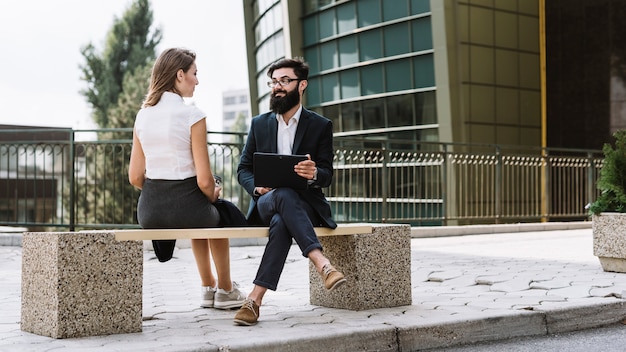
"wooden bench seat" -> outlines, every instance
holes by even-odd
[[[55,338],[69,338],[100,335],[138,332],[142,331],[144,241],[164,239],[231,238],[268,237],[268,229],[263,227],[236,227],[238,228],[106,230],[71,232],[25,232],[22,241],[22,269],[21,330]],[[325,252],[334,265],[346,275],[347,282],[339,289],[331,291],[325,290],[320,277],[313,264],[309,263],[309,283],[310,303],[319,306],[356,310],[392,307],[411,304],[411,269],[410,226],[395,224],[340,224],[337,229],[315,228]]]
[[[120,241],[135,240],[159,240],[182,239],[210,239],[233,238],[259,238],[268,237],[269,231],[267,227],[224,227],[222,228],[204,228],[182,229],[142,229],[120,230],[114,230],[116,240]],[[332,229],[324,227],[320,227],[314,228],[318,237],[343,235],[368,234],[372,233],[372,224],[339,224],[336,229]]]

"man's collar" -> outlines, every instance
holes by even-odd
[[[302,104],[299,104],[299,107],[290,120],[293,119],[297,122],[299,122],[299,121],[303,108]],[[280,123],[281,119],[284,123],[283,115],[281,114],[276,113],[276,118]]]

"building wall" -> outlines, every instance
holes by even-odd
[[[438,97],[438,107],[442,141],[469,143],[492,143],[512,145],[541,146],[541,102],[539,24],[539,5],[537,0],[443,0],[432,0],[431,4],[433,15],[433,40],[435,44],[436,82]]]

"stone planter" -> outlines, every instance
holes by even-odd
[[[592,221],[593,243],[593,254],[598,257],[604,271],[626,273],[626,213],[602,213],[599,215],[592,215]]]

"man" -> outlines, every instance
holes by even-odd
[[[276,290],[293,239],[297,243],[303,255],[311,260],[322,277],[325,287],[330,290],[335,289],[346,281],[343,274],[335,269],[323,254],[321,245],[314,231],[314,226],[337,227],[331,216],[330,206],[321,189],[330,185],[333,174],[332,162],[333,158],[332,123],[329,119],[302,108],[301,101],[307,85],[309,66],[300,59],[282,59],[271,65],[267,73],[270,79],[268,85],[271,89],[270,112],[254,117],[237,171],[239,182],[253,198],[248,215],[248,223],[269,226],[269,238],[254,282],[254,287],[235,317],[235,323],[241,325],[253,325],[257,322],[263,297],[267,290]],[[304,190],[281,188],[272,189],[254,186],[253,157],[254,152],[307,155],[308,159],[297,164],[293,171],[308,180],[308,188]]]

